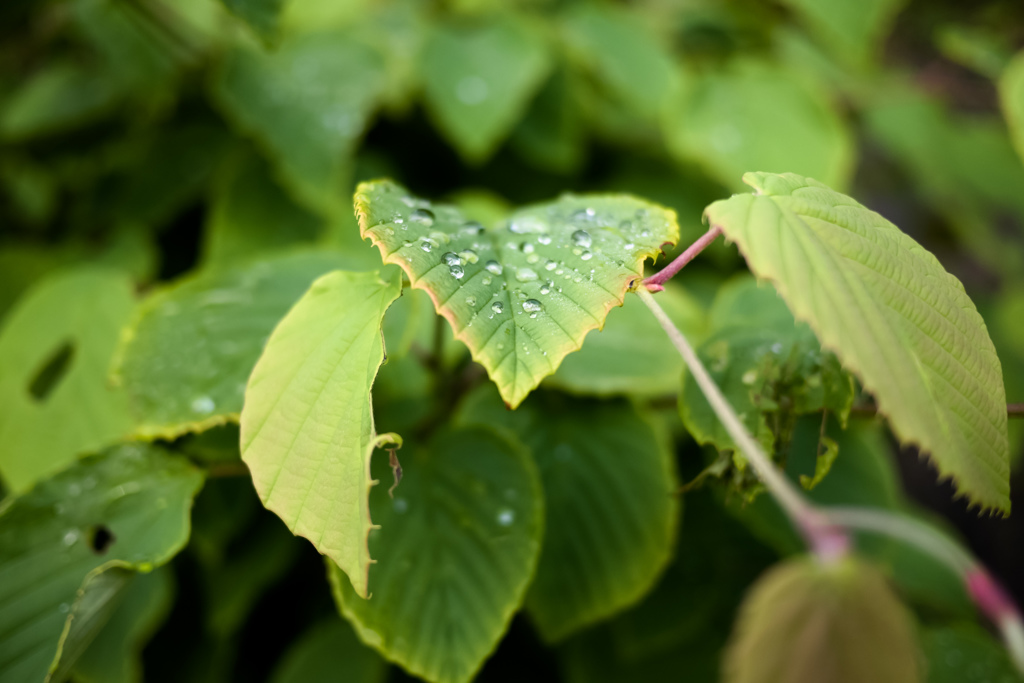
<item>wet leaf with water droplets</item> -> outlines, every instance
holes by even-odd
[[[545,376],[553,373],[566,355],[579,348],[588,331],[601,327],[610,308],[621,304],[629,286],[643,278],[643,262],[659,253],[662,245],[676,241],[679,232],[673,211],[626,195],[566,195],[557,201],[525,207],[513,213],[505,224],[481,232],[465,233],[466,218],[455,206],[430,204],[435,219],[429,228],[409,223],[411,208],[399,198],[408,196],[404,189],[388,180],[360,184],[355,197],[362,235],[373,240],[386,263],[395,263],[405,270],[414,286],[429,292],[438,311],[448,319],[455,334],[487,370],[508,404],[514,408]],[[426,252],[411,246],[424,239],[435,241],[444,252]],[[445,257],[460,258],[459,273],[452,273]],[[469,248],[477,257],[475,262],[457,256]],[[542,307],[525,310],[522,301],[535,301]],[[478,303],[467,305],[470,297]],[[513,292],[522,292],[521,301]]]
[[[0,654],[0,681],[43,681],[61,646],[66,622],[73,616],[78,620],[89,620],[76,594],[81,589],[89,590],[88,577],[104,576],[111,568],[148,570],[167,562],[184,546],[189,536],[189,515],[192,499],[202,484],[203,474],[186,460],[153,445],[127,444],[83,459],[53,477],[37,484],[30,492],[9,501],[0,514]],[[112,538],[101,551],[94,547],[97,530],[103,528]]]
[[[336,271],[319,278],[277,325],[248,381],[240,426],[240,451],[252,474],[254,486],[265,506],[280,517],[294,534],[308,538],[316,548],[343,568],[359,596],[367,596],[367,571],[371,562],[366,539],[372,525],[367,500],[371,486],[369,460],[377,444],[369,392],[384,357],[382,322],[386,310],[401,295],[401,272],[388,268],[387,274]]]
[[[361,600],[335,564],[327,563],[334,595],[342,613],[354,624],[362,640],[411,673],[436,683],[467,683],[497,645],[526,594],[541,548],[543,498],[538,474],[526,450],[490,429],[474,427],[438,433],[427,445],[408,443],[402,453],[405,475],[393,501],[383,485],[372,489],[369,506],[380,529],[371,535],[370,548],[377,562],[371,566],[369,576],[372,599]],[[375,478],[388,477],[387,459],[379,458],[372,463]]]
[[[200,272],[152,294],[138,306],[130,326],[124,331],[114,366],[115,375],[124,387],[137,420],[136,433],[145,438],[168,438],[237,420],[242,407],[245,384],[273,328],[315,278],[332,269],[351,265],[347,257],[329,252],[297,252],[290,255],[247,263],[227,270]]]

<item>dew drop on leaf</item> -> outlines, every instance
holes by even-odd
[[[485,269],[489,272],[495,275],[501,275],[503,271],[503,266],[495,260],[488,260],[485,265]]]
[[[538,300],[534,299],[528,299],[522,303],[523,310],[529,313],[534,313],[538,312],[542,310],[542,304]]]
[[[433,212],[427,209],[420,208],[413,211],[410,215],[410,220],[425,226],[430,226],[434,224],[435,216]]]
[[[453,252],[447,252],[441,257],[444,263],[449,266],[456,266],[461,265],[461,260],[459,256]]]
[[[212,398],[208,396],[201,396],[194,399],[190,405],[192,412],[202,415],[206,415],[212,413],[215,409],[215,404]]]
[[[578,230],[573,232],[571,236],[572,241],[575,246],[585,248],[589,248],[592,244],[592,239],[589,233],[584,230]]]
[[[496,314],[501,314],[504,309],[503,302],[497,301],[491,304],[491,310]]]

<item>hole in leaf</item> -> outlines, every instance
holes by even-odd
[[[29,385],[28,389],[33,398],[38,401],[43,401],[50,395],[66,374],[71,364],[75,351],[75,346],[71,341],[67,341],[54,351],[43,365],[35,374]]]
[[[96,525],[89,529],[89,545],[93,552],[99,555],[105,554],[117,538],[105,525]]]

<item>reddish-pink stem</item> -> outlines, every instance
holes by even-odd
[[[648,291],[656,292],[664,290],[663,285],[692,260],[722,233],[721,227],[713,226],[707,232],[659,272],[642,281]]]

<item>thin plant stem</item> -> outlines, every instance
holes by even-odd
[[[708,246],[723,232],[719,226],[712,226],[709,230],[682,253],[660,271],[644,280],[643,283],[648,291],[661,291],[665,282],[669,280]]]
[[[847,554],[850,543],[849,531],[855,529],[882,534],[908,542],[949,567],[962,579],[973,602],[1000,630],[1007,650],[1017,669],[1024,674],[1024,620],[1012,599],[977,560],[956,544],[922,523],[887,511],[852,507],[821,508],[813,504],[780,472],[748,432],[697,356],[690,344],[656,301],[648,287],[638,287],[637,294],[652,312],[680,354],[720,421],[767,489],[794,525],[804,536],[810,549],[823,561],[830,561]]]

